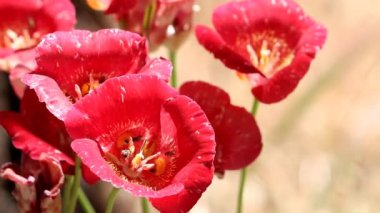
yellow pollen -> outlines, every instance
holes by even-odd
[[[166,163],[167,164],[165,159],[161,156],[157,158],[154,162],[155,166],[155,169],[154,174],[157,176],[162,175],[164,172],[166,167]]]
[[[140,154],[138,154],[133,158],[132,163],[132,169],[134,170],[140,167],[141,165],[142,159],[145,157]]]
[[[75,86],[75,91],[77,95],[77,100],[80,99],[85,96],[89,94],[95,90],[100,86],[103,81],[100,77],[99,80],[95,80],[91,73],[89,76],[89,82],[83,83],[80,87],[77,83]]]
[[[95,10],[104,10],[106,9],[108,5],[103,2],[104,1],[98,0],[87,0],[87,4],[90,5],[88,6]]]

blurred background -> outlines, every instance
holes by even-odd
[[[328,39],[322,51],[318,54],[309,71],[296,90],[286,99],[280,103],[269,105],[260,105],[256,118],[263,136],[264,149],[256,162],[250,166],[244,198],[244,212],[317,213],[380,213],[380,118],[380,1],[368,0],[359,1],[355,0],[297,0],[307,14],[328,28]],[[179,84],[191,80],[203,80],[219,86],[229,92],[233,104],[243,106],[250,110],[253,101],[248,82],[239,80],[234,73],[229,70],[199,45],[193,33],[178,52],[178,76]],[[210,212],[235,212],[239,171],[227,172],[223,179],[216,178],[191,212],[205,213]],[[213,8],[227,0],[197,1],[201,9],[194,17],[196,24],[200,23],[211,26],[211,16]],[[96,22],[103,21],[98,15],[83,9],[83,3],[77,3],[79,20],[78,28],[96,29]],[[137,212],[140,207],[136,199],[125,193],[119,193],[115,212]],[[10,109],[9,88],[2,75],[0,110]],[[99,184],[90,190],[99,195],[107,196],[109,189],[108,184]],[[0,149],[0,163],[9,161],[10,156],[6,149]],[[9,200],[9,192],[4,190],[0,192],[1,206]],[[163,48],[153,53],[154,56],[167,56],[167,51]],[[0,212],[6,212],[15,208],[11,205],[7,211],[1,207]],[[102,200],[96,203],[103,209]],[[7,140],[3,133],[1,141]]]

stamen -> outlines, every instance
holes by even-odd
[[[123,150],[122,149],[121,154],[124,158],[128,158],[129,157],[131,153],[130,150]]]
[[[82,92],[79,86],[80,85],[75,84],[74,88],[75,86],[75,91],[78,97],[78,99],[81,99],[82,97]]]
[[[275,32],[271,31],[265,31],[253,34],[251,40],[246,46],[246,50],[248,54],[253,65],[257,68],[264,74],[267,76],[271,76],[277,71],[281,69],[290,64],[294,56],[293,50],[288,47],[288,43],[284,39],[277,36]]]
[[[3,45],[8,48],[17,49],[22,49],[31,47],[37,44],[38,41],[40,36],[36,33],[35,35],[31,36],[30,33],[29,28],[27,25],[26,28],[17,30],[12,30],[11,28],[5,29],[2,38],[2,45]]]
[[[251,44],[248,44],[246,47],[248,54],[249,52],[250,58],[251,60],[254,65],[257,66],[259,62],[258,59],[258,57],[256,53]]]
[[[128,146],[128,148],[132,154],[135,152],[135,148],[133,138],[131,137],[129,137]]]

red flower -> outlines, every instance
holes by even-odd
[[[0,0],[0,58],[1,58],[15,51],[31,48],[38,44],[42,36],[48,33],[61,30],[71,30],[75,24],[75,11],[73,6],[69,0],[30,0],[18,1]]]
[[[215,150],[214,133],[206,117],[197,104],[187,97],[178,95],[176,91],[163,82],[153,76],[141,75],[129,75],[110,79],[97,90],[76,103],[65,119],[67,129],[72,138],[77,139],[72,142],[72,147],[84,163],[101,179],[110,183],[118,188],[122,188],[137,196],[143,196],[148,198],[156,208],[163,212],[186,212],[194,205],[211,182],[213,174],[213,168],[212,164]]]
[[[21,64],[29,69],[34,70],[36,66],[34,59],[35,54],[33,49],[39,42],[44,34],[57,31],[71,30],[74,26],[76,21],[75,16],[75,11],[73,6],[69,0],[26,0],[20,1],[0,0],[0,71],[6,71],[11,73],[11,83],[19,97],[23,95],[24,86],[20,84],[19,79],[25,72],[20,72],[19,68],[14,70],[17,65]]]
[[[149,38],[149,47],[152,51],[165,42],[171,50],[177,49],[189,33],[192,25],[192,20],[194,0],[138,0],[140,1],[132,0],[87,0],[88,3],[92,8],[100,10],[106,10],[106,13],[111,14],[116,14],[118,18],[124,25],[124,29],[141,34],[146,34]],[[152,21],[149,29],[144,29],[144,19],[147,8],[155,3],[155,12],[152,16]]]
[[[37,55],[36,61],[39,67],[31,74],[25,75],[23,82],[36,91],[40,101],[45,102],[49,111],[53,113],[56,117],[62,120],[68,111],[75,102],[96,89],[105,81],[110,78],[127,74],[144,73],[144,74],[155,75],[164,80],[168,80],[171,70],[171,66],[169,62],[163,59],[149,59],[147,53],[145,39],[136,34],[119,30],[103,30],[93,33],[86,31],[75,30],[70,32],[59,32],[47,35],[36,49]]]
[[[326,36],[326,29],[308,17],[296,3],[291,0],[245,0],[243,1],[233,1],[225,4],[217,8],[213,14],[213,23],[217,32],[215,32],[209,28],[204,26],[198,26],[196,29],[196,35],[200,43],[208,50],[213,53],[215,57],[219,59],[228,67],[236,70],[240,73],[246,74],[252,85],[252,92],[256,98],[265,103],[271,103],[280,101],[289,95],[296,87],[298,83],[306,73],[309,68],[310,64],[317,52],[323,46]]]
[[[13,194],[18,204],[20,212],[36,213],[41,212],[43,213],[48,212],[61,212],[61,202],[60,189],[64,181],[64,177],[61,166],[55,159],[45,155],[41,155],[38,159],[34,160],[23,154],[21,162],[21,166],[19,166],[9,163],[3,165],[0,170],[0,177],[7,179],[15,183],[15,187]]]
[[[221,89],[204,82],[187,82],[180,87],[180,94],[188,96],[197,102],[205,113],[215,131],[216,143],[216,153],[214,161],[215,171],[219,176],[223,176],[225,170],[235,170],[243,168],[247,166],[257,158],[262,148],[261,137],[260,131],[253,116],[243,108],[231,105],[229,95]]]

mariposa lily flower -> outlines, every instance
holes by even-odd
[[[33,213],[37,213],[41,212],[45,213],[52,212],[61,212],[61,202],[60,189],[64,181],[64,177],[61,166],[57,160],[45,154],[40,155],[37,159],[33,159],[24,154],[22,158],[20,166],[9,163],[4,164],[0,169],[0,177],[7,179],[15,183],[15,187],[13,194],[17,202],[20,212]]]
[[[214,160],[215,172],[219,177],[223,176],[225,170],[235,170],[244,168],[250,164],[257,158],[261,151],[262,147],[261,136],[260,131],[253,116],[243,108],[235,106],[230,103],[230,99],[228,93],[217,87],[207,83],[199,81],[193,81],[191,82],[187,82],[180,87],[180,94],[185,95],[191,98],[199,104],[206,115],[215,131],[216,143],[216,155]]]
[[[190,32],[192,25],[192,19],[194,4],[194,0],[125,0],[87,0],[88,4],[93,8],[97,10],[104,10],[109,14],[116,14],[117,18],[123,23],[123,28],[129,31],[135,32],[148,37],[149,43],[149,49],[154,50],[162,44],[167,44],[170,49],[174,50],[178,48]],[[150,17],[148,13],[149,7],[153,10]],[[148,19],[150,19],[150,23],[148,23]]]
[[[323,46],[326,38],[326,29],[321,25],[317,23],[303,12],[301,8],[292,0],[244,0],[242,1],[232,1],[222,5],[215,9],[213,15],[213,25],[215,26],[216,32],[209,28],[204,26],[197,26],[196,33],[199,42],[209,51],[213,53],[215,57],[221,60],[227,67],[235,70],[249,79],[252,85],[252,94],[263,103],[272,103],[280,101],[289,95],[296,87],[308,70],[311,63],[319,49]]]
[[[35,54],[33,49],[40,41],[45,34],[57,31],[64,31],[73,29],[76,22],[74,7],[69,0],[26,0],[18,1],[0,0],[0,71],[5,71],[11,74],[11,82],[18,96],[22,97],[23,91],[25,87],[20,83],[19,79],[25,71],[36,69],[36,64],[34,60]],[[20,64],[28,69],[19,68],[14,69]]]
[[[72,143],[72,147],[82,161],[86,165],[101,179],[112,184],[115,188],[121,188],[137,196],[147,197],[156,208],[162,212],[186,212],[191,209],[211,182],[213,175],[213,160],[215,152],[214,132],[209,122],[199,106],[188,97],[179,95],[177,91],[170,87],[164,82],[153,76],[143,75],[127,75],[110,79],[94,92],[77,102],[66,117],[65,124],[70,136],[75,139]]]
[[[92,33],[88,31],[77,30],[69,32],[59,32],[47,35],[38,46],[36,50],[37,54],[36,60],[38,67],[33,73],[26,75],[23,79],[24,83],[36,91],[40,101],[45,102],[49,111],[62,121],[65,116],[74,103],[95,90],[104,82],[110,78],[122,75],[140,73],[157,76],[161,79],[167,81],[171,72],[171,64],[167,60],[159,58],[149,59],[147,55],[147,49],[145,39],[137,34],[115,29],[107,29]]]

